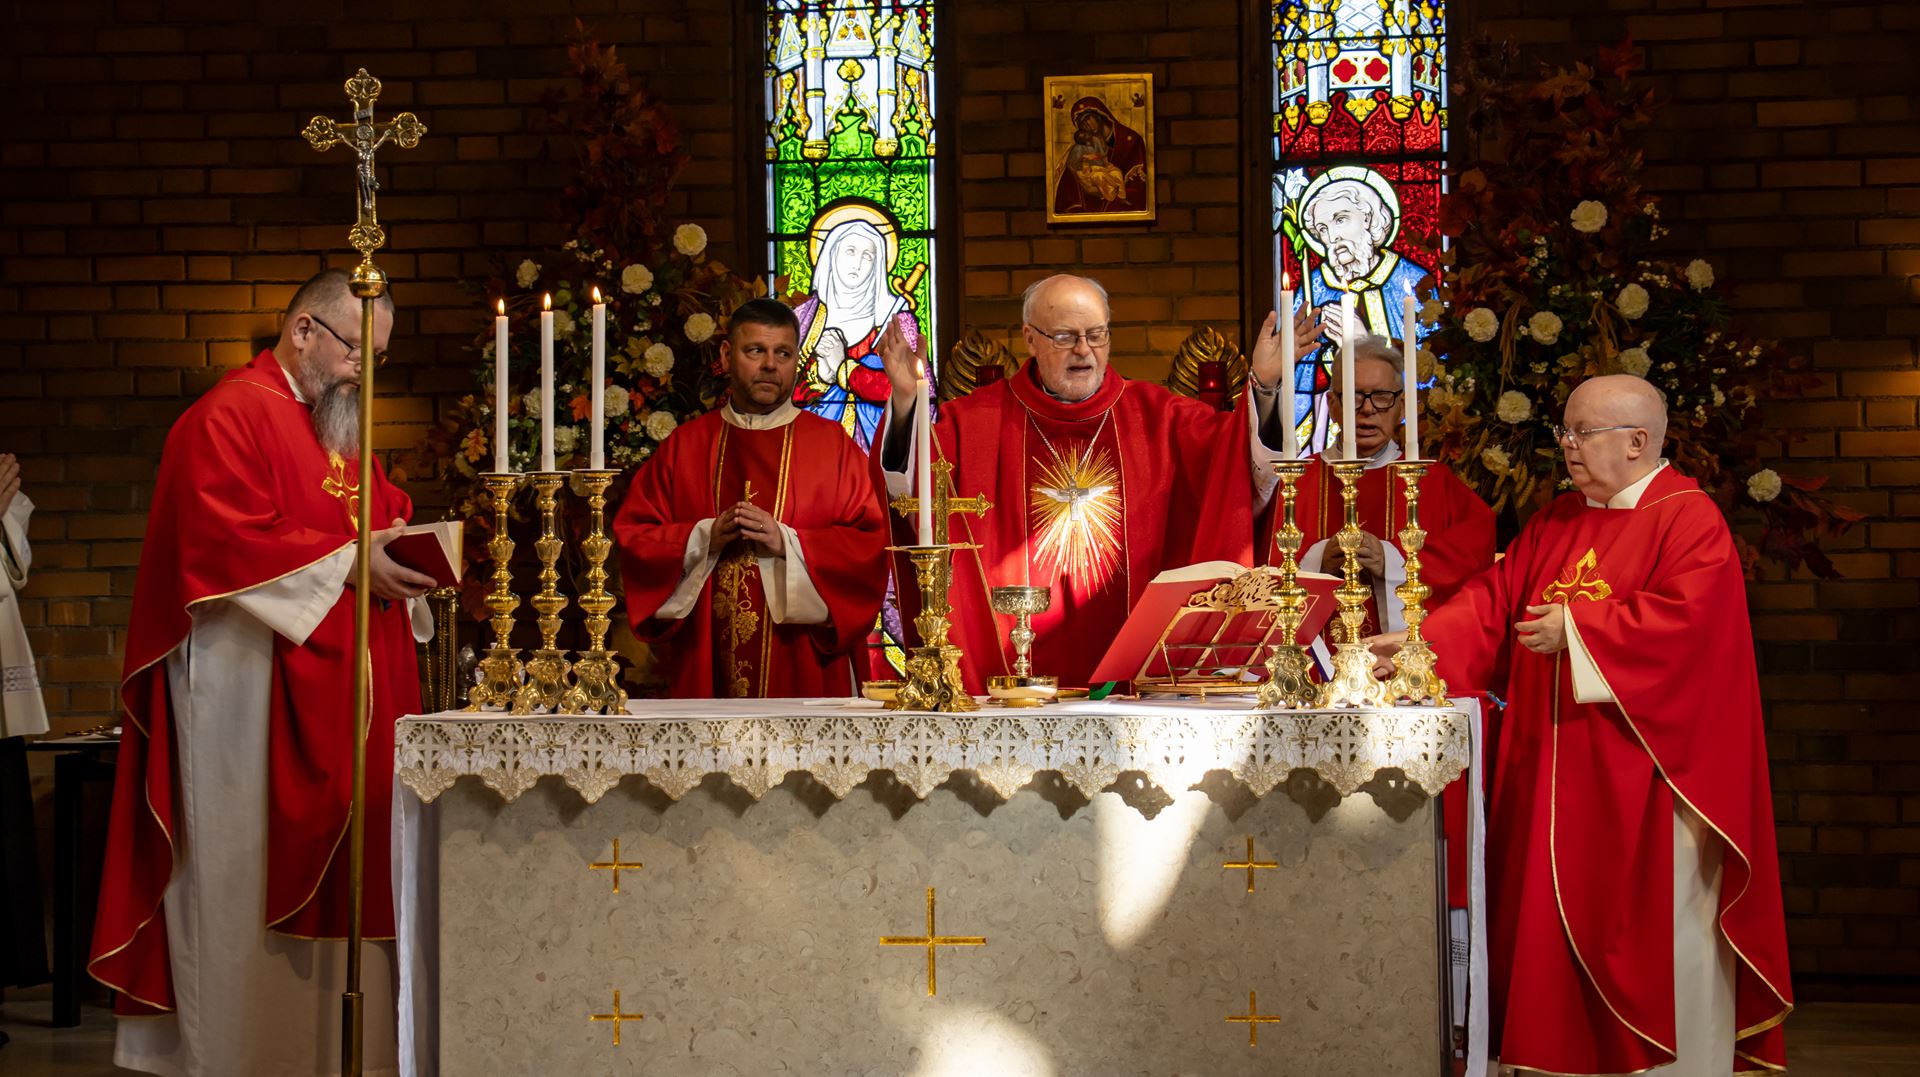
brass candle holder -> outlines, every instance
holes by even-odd
[[[886,703],[887,709],[939,712],[972,712],[980,706],[967,691],[958,663],[962,650],[949,642],[950,616],[951,557],[954,549],[973,549],[971,545],[931,545],[892,548],[908,553],[922,598],[921,612],[913,619],[922,644],[912,649],[906,663],[906,678],[892,701]]]
[[[542,589],[528,601],[538,614],[537,622],[541,636],[541,647],[531,653],[525,664],[527,677],[513,697],[512,714],[559,713],[568,685],[569,664],[563,652],[555,647],[562,614],[568,603],[558,588],[557,561],[564,545],[557,534],[557,494],[567,478],[567,472],[533,472],[529,478],[535,490],[541,521],[541,533],[534,546],[542,567],[539,576]]]
[[[585,626],[590,640],[588,649],[578,652],[573,666],[575,682],[562,699],[562,710],[569,714],[624,714],[627,700],[615,654],[605,649],[604,642],[611,623],[608,616],[616,600],[604,587],[608,574],[604,566],[613,546],[605,531],[606,492],[619,472],[608,470],[574,471],[574,481],[587,499],[590,516],[589,532],[580,545],[587,562],[586,589],[577,603],[585,613]]]
[[[1431,588],[1420,579],[1421,564],[1419,556],[1427,533],[1419,525],[1417,516],[1418,486],[1429,466],[1426,461],[1408,460],[1390,465],[1403,487],[1407,511],[1406,524],[1397,535],[1404,554],[1406,579],[1394,589],[1404,606],[1406,638],[1393,660],[1396,673],[1386,682],[1386,691],[1392,700],[1410,705],[1450,706],[1445,682],[1435,672],[1437,657],[1420,630],[1425,617],[1424,602],[1431,594]]]
[[[519,473],[482,473],[480,479],[490,498],[495,517],[494,533],[488,544],[488,552],[493,564],[492,589],[484,603],[492,614],[491,621],[494,643],[477,666],[478,680],[468,691],[469,711],[504,711],[511,707],[524,675],[522,663],[510,640],[518,598],[512,590],[510,560],[515,547],[509,533],[509,511],[512,498],[524,477]]]
[[[1341,461],[1330,465],[1340,482],[1345,521],[1335,540],[1344,554],[1343,581],[1335,594],[1342,631],[1335,648],[1333,673],[1321,690],[1320,706],[1325,709],[1386,707],[1391,701],[1384,682],[1374,679],[1372,654],[1362,640],[1361,629],[1370,588],[1361,581],[1362,570],[1359,551],[1363,536],[1357,519],[1357,485],[1365,466],[1361,461]]]
[[[1298,631],[1305,618],[1308,593],[1299,583],[1296,555],[1304,537],[1296,522],[1295,486],[1306,470],[1308,462],[1301,459],[1275,462],[1283,524],[1275,536],[1275,547],[1280,551],[1279,580],[1274,592],[1280,607],[1274,616],[1278,640],[1266,664],[1268,678],[1259,688],[1256,709],[1311,709],[1319,703],[1320,689],[1311,679],[1312,662],[1306,648],[1297,642]]]
[[[1014,616],[1017,622],[1008,634],[1015,656],[1011,675],[996,675],[988,680],[989,695],[1003,707],[1037,707],[1053,700],[1058,695],[1058,680],[1052,676],[1035,676],[1032,672],[1030,653],[1036,635],[1031,626],[1030,617],[1049,610],[1051,591],[1045,587],[1017,585],[991,588],[990,595],[992,608],[997,613]]]

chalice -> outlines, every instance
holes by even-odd
[[[990,593],[992,609],[997,613],[1015,616],[1017,622],[1009,634],[1015,655],[1012,675],[991,676],[988,683],[989,695],[1001,705],[1011,707],[1037,707],[1053,700],[1058,694],[1057,677],[1032,675],[1030,652],[1035,635],[1030,623],[1032,615],[1045,612],[1050,608],[1050,588],[1034,586],[1003,586],[992,588]]]

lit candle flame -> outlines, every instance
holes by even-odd
[[[543,310],[550,311],[552,308],[552,299],[551,294],[545,294],[543,297]]]
[[[1290,289],[1290,277],[1287,271],[1283,267],[1281,287],[1284,291]]]
[[[497,314],[503,317],[505,312],[504,307],[504,299],[497,300]]]
[[[601,291],[596,285],[593,289],[593,302],[597,305],[602,302]]]

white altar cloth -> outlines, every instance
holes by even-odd
[[[592,805],[628,775],[641,777],[675,801],[713,775],[722,775],[756,800],[795,772],[808,774],[839,799],[872,774],[887,771],[922,799],[952,776],[970,773],[1005,801],[1039,775],[1053,773],[1090,798],[1134,772],[1169,795],[1191,788],[1210,772],[1224,771],[1256,797],[1266,795],[1296,770],[1311,770],[1344,798],[1385,770],[1397,770],[1431,797],[1480,757],[1480,709],[1468,699],[1451,709],[1409,708],[1367,712],[1255,712],[1240,700],[1071,701],[1031,710],[984,709],[968,715],[891,712],[862,700],[634,700],[627,716],[512,716],[463,712],[408,717],[397,728],[393,857],[401,969],[401,1072],[423,1076],[438,1073],[438,823],[432,802],[462,777],[474,777],[510,803],[545,777],[556,777]],[[1482,793],[1476,766],[1470,788],[1470,997],[1486,998]],[[1483,1005],[1468,1010],[1468,1074],[1485,1074],[1487,1024]]]

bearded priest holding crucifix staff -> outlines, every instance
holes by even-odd
[[[1727,524],[1710,497],[1660,457],[1667,411],[1659,389],[1632,375],[1591,378],[1570,395],[1558,434],[1575,487],[1531,518],[1501,561],[1472,579],[1423,625],[1450,687],[1493,690],[1512,702],[1491,730],[1487,842],[1492,1043],[1503,1064],[1524,1073],[1626,1074],[1653,1068],[1676,1077],[1714,1077],[1784,1068],[1782,1023],[1792,1008],[1772,808],[1743,573]],[[1403,633],[1375,638],[1375,653],[1393,652]]]

